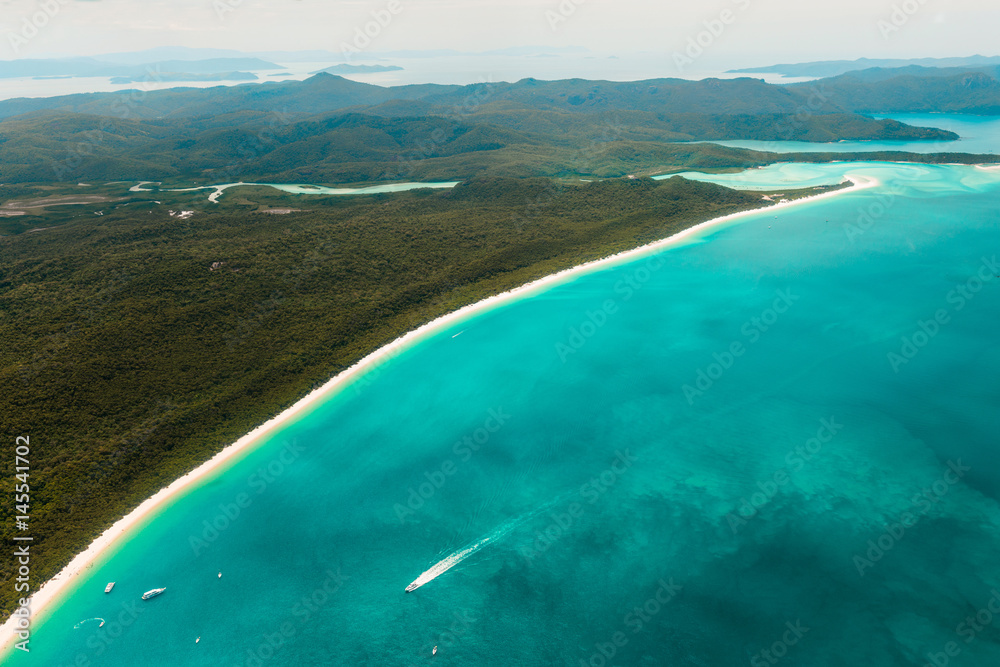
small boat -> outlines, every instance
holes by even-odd
[[[218,574],[218,578],[221,578],[222,576],[221,570]]]
[[[163,593],[166,589],[164,586],[163,588],[153,589],[147,592],[142,595],[142,600],[148,600],[159,595]]]
[[[114,587],[116,582],[109,582],[106,587],[104,591],[106,594],[111,592]]]
[[[199,635],[196,639],[195,644],[196,642],[196,644],[200,642],[200,637]]]
[[[413,591],[420,587],[419,586],[416,582],[414,582],[410,584],[405,588],[405,593],[408,593]]]
[[[438,651],[438,646],[435,645],[433,648],[432,652],[432,656],[436,655]]]
[[[103,627],[103,625],[107,622],[103,619],[102,619],[98,627]]]

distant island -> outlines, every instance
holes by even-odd
[[[271,62],[251,57],[219,58],[196,60],[169,60],[130,64],[108,62],[91,58],[51,59],[27,59],[0,61],[0,78],[39,77],[104,77],[131,78],[135,80],[192,80],[163,78],[171,73],[200,74],[228,74],[250,70],[282,70],[286,68]]]
[[[902,68],[912,66],[928,68],[975,68],[1000,66],[1000,56],[990,57],[977,55],[968,57],[899,59],[876,59],[862,58],[855,60],[820,61],[791,64],[780,64],[770,66],[730,70],[726,73],[742,73],[779,74],[785,77],[811,77],[815,78],[834,77],[850,72],[875,68]]]
[[[161,82],[194,82],[217,81],[257,81],[258,77],[254,73],[236,71],[221,73],[188,73],[184,72],[172,73],[156,73],[155,80]],[[110,84],[127,84],[148,81],[150,77],[144,74],[140,75],[110,77]]]
[[[314,75],[323,73],[339,75],[348,74],[376,73],[394,71],[402,71],[404,68],[397,66],[373,65],[363,65],[340,64],[310,73]]]

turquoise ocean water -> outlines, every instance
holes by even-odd
[[[10,665],[767,665],[850,665],[997,664],[1000,659],[1000,460],[1000,344],[1000,172],[962,167],[854,163],[808,167],[836,183],[846,172],[881,179],[882,186],[745,218],[690,238],[675,247],[574,278],[540,294],[484,312],[409,349],[300,419],[202,487],[175,502],[90,573],[33,634],[31,654],[9,657]],[[411,594],[403,589],[438,562],[470,545],[482,547]],[[782,180],[801,167],[785,165],[753,178]],[[163,596],[139,603],[142,591],[164,586]]]

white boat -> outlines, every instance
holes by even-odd
[[[159,595],[163,593],[166,589],[164,586],[163,588],[153,589],[147,592],[142,595],[142,600],[148,600]]]
[[[115,582],[109,582],[106,587],[104,592],[106,593],[106,594],[111,592],[115,585]]]

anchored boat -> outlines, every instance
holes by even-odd
[[[142,600],[148,600],[159,595],[163,593],[166,589],[164,586],[163,588],[153,589],[147,592],[142,595]]]

